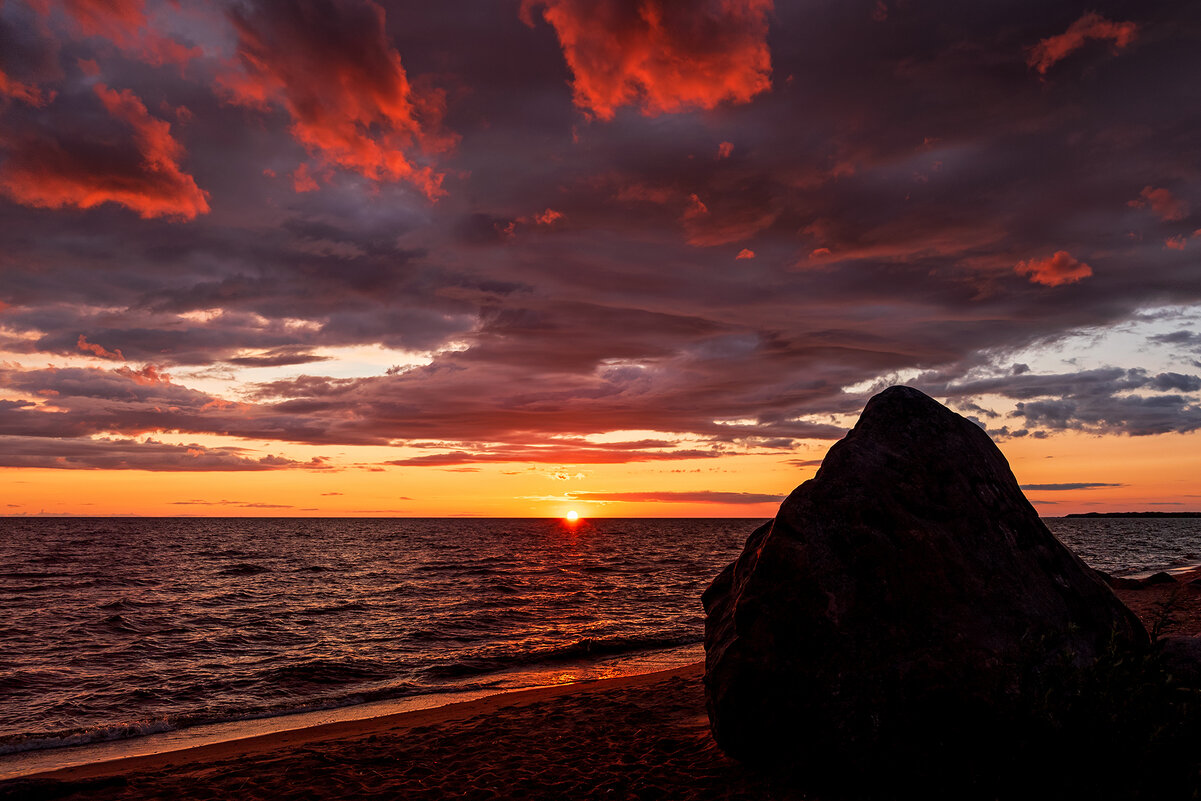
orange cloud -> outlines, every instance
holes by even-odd
[[[55,140],[27,139],[16,144],[0,171],[0,190],[17,202],[35,207],[58,208],[73,206],[86,209],[108,202],[118,203],[138,212],[142,218],[161,217],[191,219],[208,211],[207,194],[178,165],[184,149],[171,135],[169,123],[151,116],[140,99],[128,90],[118,92],[98,83],[93,89],[110,116],[133,129],[133,143],[138,159],[133,164],[116,145],[101,159],[94,153],[73,152]]]
[[[171,375],[162,372],[158,366],[153,364],[147,364],[140,370],[135,371],[128,367],[117,368],[115,372],[136,383],[145,386],[151,386],[171,383]],[[207,404],[201,408],[208,408]]]
[[[697,109],[711,109],[723,102],[744,103],[770,88],[771,61],[766,39],[772,0],[724,0],[720,3],[683,3],[664,0],[523,0],[521,15],[527,25],[533,25],[533,10],[541,6],[544,19],[555,29],[573,76],[574,104],[600,120],[611,120],[620,106],[636,106],[647,116]]]
[[[1052,256],[1044,259],[1034,259],[1019,262],[1015,267],[1015,272],[1028,277],[1031,282],[1051,286],[1057,286],[1077,282],[1094,274],[1092,268],[1088,265],[1075,259],[1068,252],[1060,250]]]
[[[1085,14],[1070,26],[1065,33],[1044,39],[1030,49],[1026,63],[1041,74],[1046,74],[1051,67],[1085,45],[1087,41],[1091,39],[1112,41],[1115,50],[1120,50],[1128,46],[1135,38],[1137,30],[1136,24],[1132,22],[1112,22],[1091,11]]]
[[[552,209],[548,208],[542,214],[536,215],[534,219],[538,224],[549,225],[565,217],[562,213]]]
[[[291,133],[313,154],[331,163],[377,181],[407,181],[433,200],[446,193],[441,184],[445,175],[415,161],[415,151],[433,154],[449,149],[457,140],[440,130],[445,98],[441,91],[414,89],[385,31],[385,9],[370,0],[325,0],[304,5],[267,3],[249,10],[235,9],[229,13],[237,33],[239,68],[218,77],[218,89],[229,102],[264,109],[277,104],[292,117]]]
[[[1127,205],[1134,208],[1148,208],[1164,221],[1178,221],[1183,219],[1189,214],[1189,207],[1187,203],[1174,195],[1171,191],[1165,188],[1154,188],[1148,185],[1141,190],[1139,199],[1129,201]]]
[[[748,249],[743,249],[736,255],[736,260],[751,259],[755,258],[755,251]]]
[[[98,344],[88,342],[85,335],[80,334],[77,341],[77,346],[80,351],[91,353],[98,357],[109,359],[124,360],[124,357],[120,349],[110,351]]]
[[[721,159],[729,158],[732,154],[734,147],[733,143],[729,142],[720,142],[718,149],[718,158]]]

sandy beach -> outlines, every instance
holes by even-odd
[[[336,723],[150,756],[128,758],[56,771],[0,784],[1,799],[293,799],[458,798],[482,799],[621,798],[655,799],[804,798],[802,794],[725,756],[712,742],[703,703],[702,663],[654,673],[507,693],[456,704],[359,721]],[[1201,632],[1201,588],[1189,583],[1201,577],[1201,569],[1176,576],[1176,582],[1116,589],[1150,628],[1160,621],[1160,634]]]
[[[401,798],[629,798],[712,799],[736,797],[800,798],[724,756],[711,741],[703,703],[701,663],[663,672],[503,694],[464,703],[369,720],[329,725],[172,753],[83,766],[0,784],[0,798],[142,799]]]

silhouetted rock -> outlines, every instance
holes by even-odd
[[[845,783],[882,770],[938,775],[961,759],[993,761],[998,771],[1027,751],[1017,737],[1035,727],[1064,731],[1055,700],[1103,654],[1149,644],[1144,627],[1101,580],[1049,532],[1022,493],[1004,457],[982,429],[914,389],[895,386],[870,399],[853,431],[831,448],[816,476],[796,489],[782,504],[775,519],[752,533],[741,556],[717,577],[706,593],[706,699],[713,732],[721,748],[741,760],[796,767],[809,777]]]
[[[1154,574],[1140,581],[1143,586],[1151,586],[1165,584],[1174,584],[1178,582],[1171,574],[1161,571]]]
[[[1194,688],[1201,688],[1201,636],[1175,635],[1158,638],[1156,642],[1163,668],[1172,678],[1176,684]]]

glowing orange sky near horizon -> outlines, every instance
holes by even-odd
[[[816,472],[816,466],[797,467],[776,456],[747,455],[664,464],[587,465],[559,468],[520,464],[485,465],[470,473],[434,468],[390,468],[383,470],[268,471],[235,473],[0,469],[0,515],[140,516],[489,517],[565,517],[573,508],[581,517],[735,517],[764,518],[773,517],[780,502],[738,503],[675,500],[672,494],[702,492],[717,486],[730,493],[785,495]],[[1047,485],[1094,482],[1119,485],[1076,489],[1026,489],[1026,495],[1044,517],[1095,511],[1201,511],[1201,433],[1137,438],[1063,434],[1043,439],[1008,440],[999,444],[1021,485]],[[588,501],[575,496],[581,493],[624,495],[639,487],[654,487],[664,501]],[[828,443],[814,443],[814,451],[797,454],[808,459],[819,459]]]

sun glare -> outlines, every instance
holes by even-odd
[[[565,519],[570,522],[576,522],[579,518],[579,514],[573,510],[566,513]]]

